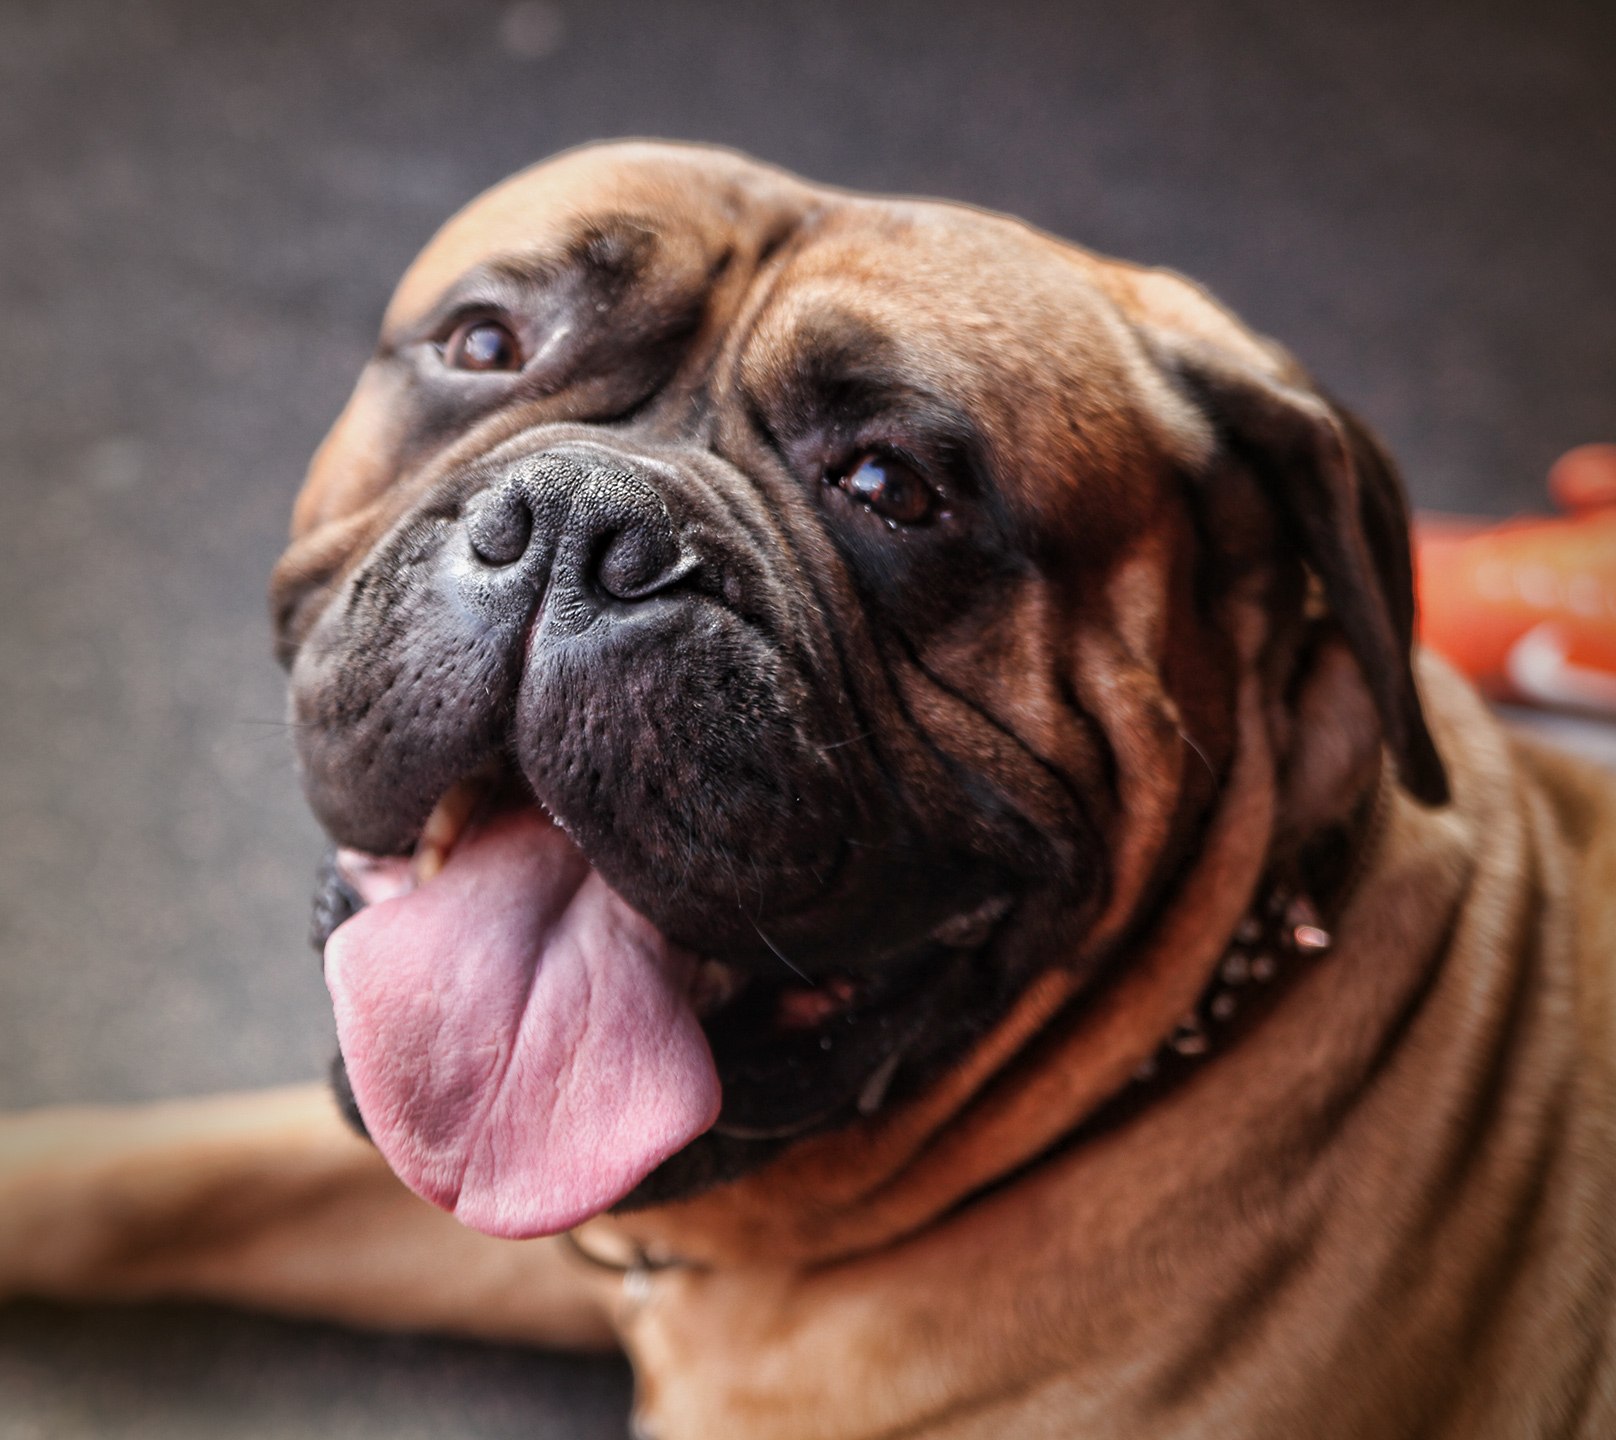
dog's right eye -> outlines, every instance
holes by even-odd
[[[910,464],[881,450],[862,453],[841,475],[827,478],[841,490],[892,525],[917,525],[932,517],[936,506],[937,494]]]
[[[451,368],[479,372],[513,372],[522,369],[523,358],[518,340],[509,328],[495,320],[482,318],[462,323],[450,336],[443,346],[444,363]]]

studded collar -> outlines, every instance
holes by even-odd
[[[1216,1053],[1234,1043],[1276,1007],[1291,983],[1330,955],[1335,943],[1334,927],[1356,889],[1381,827],[1395,781],[1387,770],[1348,823],[1315,836],[1290,860],[1272,863],[1201,996],[1135,1071],[1130,1083],[1078,1126],[1059,1149],[1114,1127],[1150,1105]]]

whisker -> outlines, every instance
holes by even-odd
[[[766,934],[754,919],[752,924],[755,931],[777,958],[790,970],[810,986],[814,984],[813,980],[794,963],[788,957]]]
[[[825,753],[869,738],[873,735],[873,731],[867,730],[853,736],[838,741],[825,744],[818,747],[820,753]]]
[[[1179,737],[1193,752],[1201,761],[1212,781],[1215,793],[1222,795],[1220,778],[1203,749],[1183,728],[1179,727],[1177,731]]]

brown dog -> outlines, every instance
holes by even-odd
[[[314,1090],[116,1113],[44,1112],[0,1130],[0,1289],[70,1296],[195,1294],[350,1320],[576,1345],[621,1340],[636,1364],[640,1434],[675,1437],[1595,1436],[1616,1433],[1612,1323],[1616,786],[1506,737],[1462,683],[1410,658],[1412,599],[1403,499],[1385,456],[1292,362],[1179,277],[1107,261],[980,211],[833,193],[721,151],[636,144],[583,149],[516,178],[453,219],[403,280],[356,394],[314,463],[273,590],[310,802],[341,846],[321,905],[350,1095],[383,1156],[411,1187],[479,1229],[525,1241],[479,1237],[410,1196]]]

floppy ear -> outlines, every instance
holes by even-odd
[[[1445,769],[1425,723],[1413,675],[1411,656],[1415,608],[1407,510],[1400,481],[1390,459],[1359,421],[1311,388],[1200,340],[1157,332],[1147,339],[1158,360],[1212,423],[1221,449],[1250,469],[1279,517],[1283,532],[1321,583],[1326,601],[1360,666],[1406,789],[1425,804],[1442,805],[1450,798]]]

